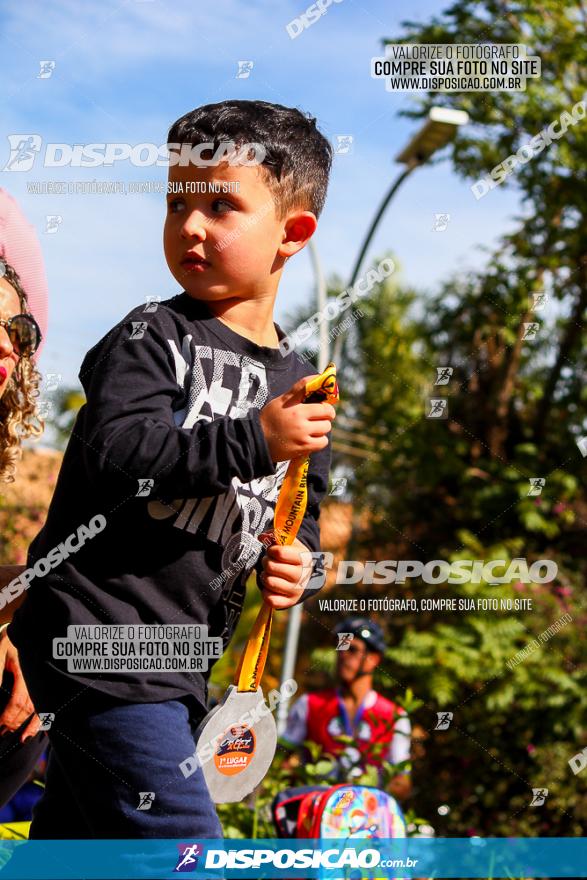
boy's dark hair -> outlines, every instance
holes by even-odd
[[[196,145],[213,142],[215,150],[223,143],[234,142],[237,148],[247,143],[262,144],[267,152],[260,168],[265,172],[266,182],[274,197],[278,216],[283,218],[293,207],[309,210],[319,217],[324,204],[332,160],[332,146],[317,128],[316,119],[296,109],[262,101],[228,100],[219,103],[204,105],[184,115],[170,127],[167,144]]]

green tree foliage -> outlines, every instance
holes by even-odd
[[[497,610],[379,614],[394,642],[380,672],[379,687],[391,696],[410,685],[423,704],[412,720],[421,727],[414,765],[414,804],[420,814],[432,816],[438,835],[584,835],[587,821],[587,770],[574,775],[568,761],[587,745],[587,669],[584,645],[587,508],[584,489],[587,468],[576,441],[587,433],[585,311],[587,304],[587,185],[583,168],[587,147],[587,123],[580,121],[538,155],[516,169],[503,185],[518,187],[522,209],[513,233],[505,236],[481,272],[458,271],[430,297],[404,288],[395,275],[358,304],[365,315],[349,332],[341,371],[342,415],[355,419],[372,438],[371,453],[361,460],[347,458],[357,520],[348,559],[412,559],[555,560],[559,572],[552,583],[444,583],[368,584],[334,588],[333,597],[348,595],[498,600]],[[546,1],[530,7],[518,3],[459,0],[441,17],[427,24],[409,23],[388,42],[447,43],[488,41],[525,44],[542,59],[542,79],[529,81],[525,92],[429,94],[408,115],[423,117],[433,103],[467,110],[473,122],[460,130],[451,152],[454,170],[473,184],[584,97],[587,44],[584,38],[585,4]],[[447,398],[447,419],[426,418],[432,398]],[[530,807],[533,787],[549,789],[544,806]],[[454,713],[447,730],[435,729],[439,711]],[[476,203],[479,214],[501,193],[498,187]],[[448,385],[435,385],[439,367],[453,368]],[[541,494],[531,494],[531,478],[545,479]],[[537,310],[532,296],[546,293],[546,309]],[[538,323],[537,335],[526,337],[528,323]],[[560,632],[546,631],[563,617]]]
[[[86,401],[82,388],[78,386],[61,388],[56,392],[52,401],[53,406],[46,423],[48,437],[54,447],[61,450],[65,449],[79,411]]]
[[[568,119],[571,109],[585,97],[587,50],[585,38],[586,7],[583,2],[545,0],[531,5],[503,0],[458,0],[440,17],[427,24],[407,23],[402,34],[391,42],[446,43],[480,42],[482,38],[497,43],[523,43],[542,60],[542,78],[529,80],[525,91],[509,92],[430,94],[406,115],[423,116],[434,103],[467,110],[472,123],[460,129],[452,153],[453,168],[471,182],[488,174],[491,169],[516,152],[544,128],[566,116],[567,131],[527,162],[519,162],[502,186],[516,186],[520,191],[523,215],[515,232],[506,238],[488,288],[483,289],[486,311],[494,313],[502,332],[493,336],[495,358],[489,361],[487,379],[496,398],[495,423],[489,439],[493,453],[500,453],[508,431],[514,381],[522,360],[524,324],[538,318],[528,303],[532,292],[546,291],[560,316],[550,333],[539,333],[544,363],[535,392],[538,398],[531,418],[534,441],[548,440],[549,434],[557,434],[558,421],[552,407],[565,398],[570,405],[585,397],[580,379],[585,373],[585,356],[582,341],[582,322],[587,304],[587,189],[584,160],[587,150],[587,123]],[[477,203],[480,215],[490,199],[498,198],[498,190],[493,190]],[[484,331],[497,329],[492,321]]]
[[[553,583],[474,583],[430,585],[413,579],[402,585],[376,583],[335,587],[332,596],[443,598],[488,601],[485,610],[379,614],[394,643],[379,673],[379,688],[393,698],[410,685],[424,704],[412,720],[427,732],[415,766],[414,809],[431,820],[440,835],[581,835],[587,815],[585,777],[573,774],[567,761],[586,745],[587,671],[581,630],[586,621],[583,547],[587,530],[582,476],[585,468],[574,438],[586,414],[580,400],[571,419],[566,402],[553,401],[550,416],[557,425],[541,443],[532,442],[532,420],[544,378],[542,346],[526,342],[515,379],[501,452],[491,449],[491,434],[499,401],[499,382],[492,391],[486,346],[473,347],[473,338],[490,340],[501,333],[507,341],[506,312],[491,313],[483,291],[499,283],[503,299],[519,295],[515,273],[500,281],[495,259],[480,276],[454,277],[432,300],[403,289],[397,278],[390,279],[360,305],[365,316],[354,325],[342,374],[343,412],[362,422],[375,441],[372,455],[352,464],[352,492],[358,515],[348,559],[478,560],[554,559],[559,571]],[[432,397],[447,397],[448,419],[426,419]],[[533,787],[550,789],[545,806],[530,808]],[[452,366],[454,371],[447,386],[435,386],[437,367]],[[435,730],[438,712],[445,710],[455,715],[447,731]],[[531,476],[546,478],[540,496],[529,495]],[[539,637],[566,613],[573,618],[556,633]],[[539,647],[519,662],[518,653],[537,640]],[[311,615],[321,618],[314,601]],[[346,377],[363,377],[355,384]]]

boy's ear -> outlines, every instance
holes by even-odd
[[[278,253],[285,258],[289,257],[300,251],[307,243],[317,228],[317,218],[311,211],[298,211],[289,215],[285,223],[282,243],[278,249]]]

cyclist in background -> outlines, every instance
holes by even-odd
[[[335,760],[335,781],[345,782],[362,773],[367,766],[377,766],[381,773],[383,760],[396,765],[410,758],[411,725],[406,712],[394,703],[373,689],[373,675],[383,658],[386,647],[383,631],[377,623],[364,617],[348,617],[334,629],[338,636],[335,687],[303,695],[292,707],[282,739],[288,744],[300,748],[307,739],[322,746],[324,752]],[[407,798],[412,790],[410,776],[407,770],[395,777],[388,787],[389,794],[401,800]],[[340,736],[353,737],[353,744],[339,741]]]

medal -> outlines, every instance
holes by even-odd
[[[196,733],[198,755],[206,755],[206,760],[202,762],[203,773],[212,799],[215,803],[230,803],[243,800],[263,780],[272,762],[277,743],[277,732],[274,717],[265,701],[260,684],[268,654],[271,632],[273,609],[263,602],[239,662],[235,683],[228,688],[221,702],[205,716]],[[276,503],[273,529],[263,542],[267,546],[278,543],[286,546],[293,543],[306,510],[309,455],[291,459]],[[335,405],[339,400],[335,366],[330,362],[322,374],[309,381],[305,388],[304,402],[310,403],[326,401]]]

